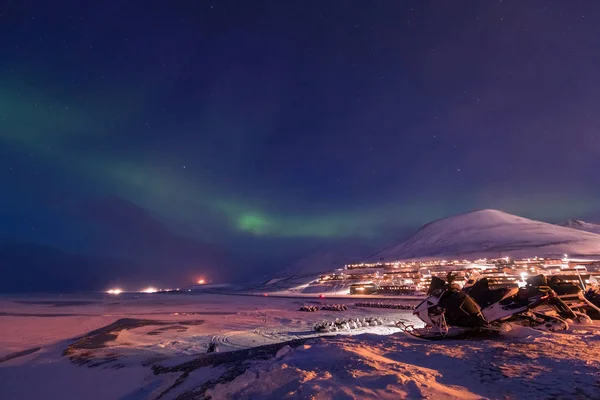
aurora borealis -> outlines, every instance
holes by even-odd
[[[77,210],[98,198],[117,197],[144,210],[173,234],[232,250],[247,262],[245,268],[229,267],[233,276],[246,274],[252,262],[269,260],[275,246],[278,257],[329,244],[349,242],[380,246],[433,219],[478,208],[493,208],[548,221],[599,216],[600,90],[596,77],[600,64],[600,7],[594,2],[561,3],[549,2],[365,2],[205,1],[176,3],[111,1],[90,3],[61,0],[54,2],[12,2],[0,9],[0,235],[78,253],[104,253],[106,249],[93,240],[97,223],[82,218]]]

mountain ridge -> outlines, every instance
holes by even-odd
[[[559,226],[565,227],[569,228],[593,233],[600,234],[600,224],[592,223],[577,219],[570,219],[557,224]]]

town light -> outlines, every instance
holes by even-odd
[[[123,292],[121,291],[123,290],[116,288],[114,289],[110,289],[106,292],[109,294],[112,294],[117,295]]]
[[[157,289],[153,287],[149,287],[147,288],[143,290],[142,289],[142,293],[154,293],[158,292],[158,289]]]
[[[205,279],[199,279],[197,282],[197,284],[202,285],[206,284],[205,283]]]
[[[523,271],[520,275],[522,280],[525,280],[528,275],[528,273],[524,272]]]

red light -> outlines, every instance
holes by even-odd
[[[266,296],[264,297],[268,296],[268,293],[263,293],[263,296]]]
[[[325,297],[322,293],[321,295],[320,293],[319,298],[324,298]]]

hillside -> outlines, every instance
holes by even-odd
[[[335,251],[329,252],[319,252],[298,260],[292,263],[282,271],[274,275],[263,284],[264,289],[269,290],[282,290],[302,286],[311,281],[318,278],[321,274],[343,268],[345,264],[350,262],[359,261],[361,258],[352,257]]]
[[[468,258],[484,256],[491,257],[505,257],[561,256],[566,253],[572,256],[600,256],[600,235],[533,220],[494,210],[480,210],[438,220],[427,224],[408,240],[395,246],[389,247],[369,257],[368,261],[383,260],[387,261],[435,257],[453,257],[462,256]]]

